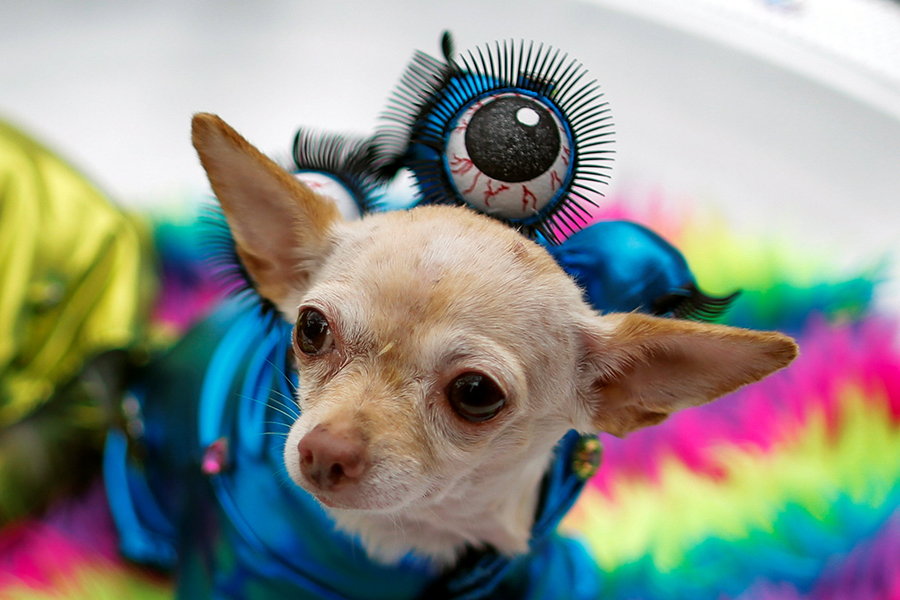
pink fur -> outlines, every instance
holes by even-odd
[[[723,443],[752,447],[766,451],[804,426],[813,412],[823,412],[831,429],[840,425],[839,396],[848,385],[861,386],[866,400],[884,402],[894,422],[900,423],[900,353],[892,336],[894,325],[881,318],[870,318],[858,324],[834,324],[815,318],[798,340],[804,351],[791,367],[753,386],[739,390],[725,401],[676,414],[660,426],[639,431],[624,440],[607,439],[603,467],[592,481],[592,485],[609,492],[611,483],[623,477],[658,477],[664,457],[673,456],[693,470],[713,476],[721,474],[712,450]]]

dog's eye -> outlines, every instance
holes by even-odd
[[[305,308],[300,314],[294,330],[295,343],[301,351],[308,355],[318,355],[329,349],[333,341],[331,330],[327,320],[321,312],[312,308]]]
[[[473,372],[467,372],[455,378],[448,386],[447,393],[451,405],[456,412],[466,419],[473,422],[482,422],[493,418],[505,404],[506,398],[499,386],[488,376]]]

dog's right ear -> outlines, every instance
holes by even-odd
[[[294,309],[289,300],[298,296],[308,287],[310,278],[331,246],[330,230],[341,218],[335,203],[313,192],[260,152],[217,116],[200,112],[192,120],[192,139],[213,190],[221,205],[236,245],[237,253],[252,279],[257,291],[287,314]]]
[[[719,325],[631,313],[616,315],[597,316],[583,331],[584,354],[579,368],[581,393],[586,402],[592,423],[588,429],[607,432],[620,437],[642,427],[658,424],[675,411],[707,403],[740,387],[759,380],[788,365],[798,355],[798,348],[792,339],[780,333],[752,331]]]

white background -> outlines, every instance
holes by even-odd
[[[611,190],[640,199],[657,190],[672,200],[723,213],[734,226],[750,231],[793,236],[802,247],[841,262],[865,262],[887,253],[900,254],[900,3],[890,0],[600,0],[590,2],[478,1],[311,2],[182,0],[177,2],[5,0],[0,4],[0,116],[23,127],[66,156],[116,199],[127,204],[156,203],[203,193],[207,185],[189,143],[189,117],[196,111],[217,112],[265,152],[285,155],[297,126],[370,134],[391,90],[416,48],[438,56],[440,31],[451,29],[459,51],[499,39],[532,39],[559,47],[580,59],[606,92],[616,123],[617,155]],[[886,286],[882,301],[900,308],[900,285]]]

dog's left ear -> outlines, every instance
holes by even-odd
[[[201,113],[194,116],[192,123],[192,140],[215,193],[222,207],[235,242],[237,252],[260,294],[271,301],[287,315],[293,308],[287,300],[302,293],[306,288],[312,275],[331,248],[331,228],[342,219],[334,202],[315,193],[261,153],[217,116]]]
[[[661,422],[670,414],[680,409],[705,404],[742,386],[759,380],[789,364],[799,353],[793,339],[779,333],[753,331],[717,325],[654,317],[633,313],[598,316],[582,331],[583,349],[581,368],[580,393],[588,408],[593,428],[621,437],[634,430]]]

